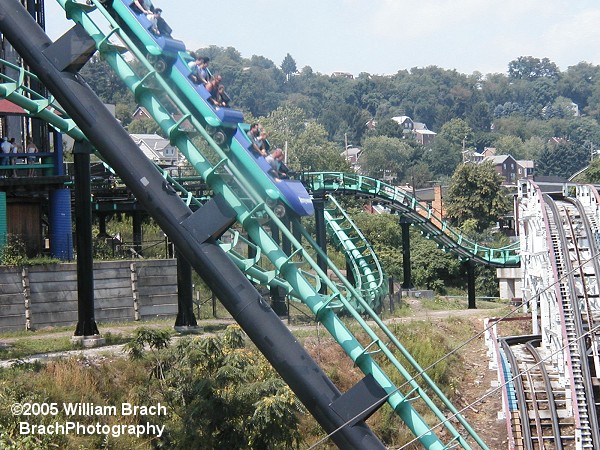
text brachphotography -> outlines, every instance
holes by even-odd
[[[27,422],[19,422],[19,434],[24,435],[67,435],[71,434],[76,435],[102,435],[111,436],[116,438],[125,435],[140,437],[147,436],[161,437],[164,431],[165,426],[152,424],[148,422],[144,424],[129,425],[123,424],[115,424],[111,425],[98,423],[88,424],[72,421],[56,422],[48,424],[31,424]]]

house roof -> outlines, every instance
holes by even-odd
[[[508,158],[515,159],[510,155],[496,155],[492,156],[488,156],[483,159],[484,163],[488,161],[495,165],[504,163]]]
[[[149,118],[151,118],[151,116],[147,109],[146,108],[142,106],[138,106],[134,112],[133,115],[134,117],[139,115],[140,113]]]
[[[354,157],[356,158],[362,150],[360,148],[352,147],[346,150],[341,152],[340,155],[346,157]]]
[[[416,129],[418,130],[414,130],[416,134],[427,135],[434,135],[438,134],[434,132],[426,129]]]
[[[6,99],[0,99],[0,114],[13,115],[28,115],[24,109],[10,101]]]
[[[532,160],[517,160],[517,163],[523,168],[529,169],[527,168],[533,169],[534,167],[534,161]]]
[[[156,134],[131,134],[130,136],[147,157],[148,158],[156,162],[165,161],[169,161],[172,163],[177,162],[178,154],[168,140]]]
[[[410,120],[412,123],[412,119],[408,116],[395,116],[397,117],[392,117],[392,121],[393,120],[400,124],[406,122],[404,121]]]

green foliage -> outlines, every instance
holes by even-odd
[[[473,131],[465,120],[456,118],[449,121],[442,126],[439,132],[439,136],[447,141],[450,146],[455,149],[470,148],[472,147],[472,141],[474,136]]]
[[[238,326],[230,326],[223,337],[211,336],[203,338],[182,338],[173,347],[166,347],[167,340],[165,335],[154,335],[156,330],[144,330],[139,336],[140,349],[150,345],[150,353],[142,353],[141,357],[146,360],[147,369],[151,375],[145,388],[146,395],[173,406],[174,419],[168,428],[170,432],[157,444],[173,449],[196,448],[200,441],[204,448],[293,449],[298,447],[301,441],[298,426],[302,407],[289,389],[276,374],[262,355],[243,349],[243,334]],[[158,360],[160,363],[160,377],[156,377]]]
[[[600,158],[598,158],[593,160],[589,166],[588,170],[583,174],[583,180],[575,180],[581,182],[596,183],[600,183]]]
[[[81,74],[86,81],[104,103],[109,104],[131,103],[133,99],[133,95],[127,88],[125,84],[105,60],[96,54],[86,64],[81,70]]]
[[[297,68],[296,63],[292,56],[288,53],[287,53],[284,59],[281,64],[281,69],[289,78],[289,75],[297,73]]]
[[[2,265],[13,266],[22,266],[26,264],[28,259],[26,253],[26,248],[25,244],[18,236],[8,235],[4,246],[0,247],[0,261]]]
[[[125,351],[129,354],[132,359],[141,359],[146,354],[145,350],[146,346],[155,354],[160,350],[168,347],[171,337],[170,333],[169,333],[164,330],[155,330],[147,328],[139,328],[135,333],[133,338],[125,347]]]
[[[537,172],[540,175],[551,175],[560,176],[567,179],[581,169],[588,165],[590,159],[589,150],[584,147],[578,146],[566,141],[561,141],[555,145],[547,146],[541,154],[538,161]]]
[[[547,58],[541,59],[529,56],[522,56],[512,61],[508,64],[508,73],[510,78],[522,80],[524,79],[553,78],[557,78],[559,75],[559,70],[556,64],[552,62]]]
[[[361,169],[365,175],[385,180],[393,180],[397,182],[406,178],[405,170],[412,158],[412,148],[403,140],[396,138],[392,138],[385,136],[373,136],[365,138],[363,145],[363,152],[361,158]]]
[[[448,288],[464,285],[464,272],[461,267],[460,261],[454,255],[441,251],[434,242],[428,240],[414,231],[411,235],[411,259],[413,283],[415,287],[435,290],[439,294],[445,294]]]
[[[0,247],[0,265],[19,267],[33,265],[54,264],[52,263],[63,262],[58,259],[42,255],[28,256],[25,242],[18,236],[9,234],[4,245]]]
[[[130,122],[127,127],[127,131],[131,134],[160,134],[160,128],[158,124],[153,119],[147,118],[141,118]]]
[[[382,121],[378,122],[376,128],[373,129],[372,134],[379,136],[385,136],[390,138],[394,138],[401,139],[404,137],[403,128],[395,121],[390,118]]]
[[[401,228],[399,224],[398,216],[390,214],[385,214],[375,215],[362,212],[352,213],[352,219],[364,235],[367,240],[372,246],[380,262],[384,268],[386,275],[401,278],[403,272],[402,237]]]
[[[288,166],[293,170],[328,171],[345,171],[349,170],[348,164],[341,154],[343,150],[335,145],[327,139],[327,133],[322,125],[307,119],[305,111],[300,108],[289,106],[283,106],[272,112],[266,117],[260,119],[260,124],[269,133],[269,141],[273,147],[279,147],[284,148],[287,143],[288,153]]]
[[[470,219],[474,221],[476,231],[482,232],[510,210],[511,204],[504,189],[501,185],[503,180],[489,163],[481,164],[463,164],[458,167],[453,176],[445,201],[447,217],[457,224],[462,227],[464,222]]]
[[[525,155],[524,145],[520,138],[513,136],[500,136],[495,142],[496,154],[501,155],[510,155],[517,160],[524,159]]]

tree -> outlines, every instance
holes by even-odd
[[[431,146],[423,150],[421,161],[427,165],[432,173],[432,178],[437,179],[440,177],[450,177],[454,172],[456,168],[462,161],[461,147],[452,146],[443,136],[437,136]]]
[[[269,135],[269,140],[273,141],[274,145],[283,146],[287,142],[293,145],[295,139],[304,131],[306,124],[309,120],[306,113],[303,109],[289,105],[284,105],[270,112],[266,117],[260,118],[260,123],[267,131]]]
[[[374,178],[399,180],[403,178],[409,161],[412,150],[408,144],[400,139],[383,136],[366,137],[363,144],[363,152],[361,158],[361,169],[363,173]]]
[[[392,138],[396,138],[401,139],[404,137],[403,128],[395,121],[391,119],[386,119],[378,122],[376,128],[374,128],[373,133],[379,136],[386,136]]]
[[[349,166],[342,154],[342,150],[339,146],[327,140],[327,133],[323,126],[313,121],[309,121],[306,125],[303,131],[297,137],[290,148],[289,159],[291,167],[306,171],[340,171],[344,172],[349,171]]]
[[[594,65],[585,62],[581,62],[574,66],[568,67],[567,71],[563,73],[560,82],[561,95],[565,96],[577,104],[582,111],[588,106],[588,100],[592,95],[595,86],[600,76],[600,66]]]
[[[261,125],[267,130],[272,147],[288,147],[288,165],[291,169],[315,171],[345,171],[349,170],[348,164],[342,155],[342,149],[327,139],[327,133],[323,126],[312,120],[307,119],[305,112],[301,109],[288,106],[278,108],[264,118],[260,118]]]
[[[468,123],[471,128],[476,131],[485,132],[489,131],[492,121],[492,113],[488,104],[482,101],[475,103],[468,113],[467,116]]]
[[[534,136],[524,142],[523,146],[524,152],[524,159],[533,160],[537,160],[544,149],[545,143],[543,139],[537,136]]]
[[[583,173],[581,179],[578,177],[575,181],[581,182],[594,183],[600,183],[600,158],[598,158],[593,160],[589,166],[588,170]]]
[[[456,255],[445,252],[438,248],[437,244],[420,235],[416,230],[411,230],[411,255],[412,275],[415,286],[428,289],[432,289],[441,294],[445,294],[447,287],[461,287],[464,283],[464,277],[460,262]]]
[[[590,153],[589,149],[565,140],[553,145],[547,145],[545,149],[541,154],[538,161],[536,170],[539,175],[548,175],[559,176],[564,178],[568,178],[581,169],[588,165],[590,158]]]
[[[441,128],[438,137],[442,137],[444,139],[453,147],[462,149],[463,147],[468,148],[472,146],[472,141],[474,134],[472,129],[464,119],[456,118],[445,123]]]
[[[516,160],[523,159],[525,153],[524,148],[523,142],[517,136],[504,135],[496,139],[495,146],[497,150],[495,154],[502,155],[509,155],[513,156]]]
[[[526,79],[549,78],[558,78],[560,73],[558,66],[547,58],[541,59],[529,56],[522,56],[512,61],[508,64],[508,73],[510,78],[517,79]]]
[[[153,119],[147,118],[143,118],[132,121],[128,126],[127,131],[131,134],[154,134],[160,132],[160,128],[158,124]]]
[[[391,214],[369,214],[361,211],[360,213],[352,214],[352,218],[367,240],[373,247],[378,258],[385,269],[385,273],[389,276],[401,277],[403,265],[402,248],[402,232],[399,223],[398,216]]]
[[[482,232],[494,223],[509,211],[511,206],[506,192],[502,185],[502,177],[494,169],[490,162],[480,164],[461,164],[454,173],[445,201],[446,215],[454,224],[459,226],[466,221],[473,221],[473,227],[475,231]]]
[[[127,88],[125,84],[116,73],[104,59],[97,56],[93,56],[82,69],[80,73],[85,80],[104,103],[110,104],[129,103],[133,103],[133,96]]]
[[[281,69],[286,76],[286,77],[289,81],[290,76],[293,74],[297,73],[297,68],[296,63],[292,56],[288,53],[287,53],[284,59],[281,64]]]

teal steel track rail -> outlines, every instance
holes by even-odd
[[[388,184],[380,180],[358,174],[337,172],[310,172],[303,174],[303,181],[312,192],[324,191],[341,195],[354,195],[374,198],[380,203],[410,219],[411,223],[418,227],[425,236],[437,243],[439,247],[447,251],[452,251],[462,258],[472,260],[494,267],[518,267],[520,263],[519,242],[506,247],[496,249],[487,247],[471,240],[466,237],[459,231],[454,229],[445,221],[435,214],[434,210],[421,203],[406,191]]]
[[[146,58],[144,49],[138,49],[99,1],[93,0],[93,5],[67,0],[59,0],[68,18],[80,24],[94,41],[101,55],[132,91],[138,103],[146,108],[162,129],[214,192],[222,195],[236,213],[237,221],[247,232],[249,237],[262,251],[262,262],[271,262],[273,274],[285,279],[296,295],[305,303],[363,373],[371,375],[387,394],[387,402],[425,448],[435,450],[453,447],[472,448],[473,442],[487,450],[485,444],[385,325],[361,295],[329,260],[327,266],[339,276],[341,286],[333,283],[315,261],[311,254],[279,219],[229,157],[227,148],[221,148],[169,86],[177,80],[170,80],[157,73]],[[336,303],[362,327],[360,339],[353,335],[331,306]],[[271,222],[292,245],[291,254],[286,254],[263,226],[267,220]],[[294,226],[319,256],[323,253],[297,217],[290,217]],[[417,411],[422,408],[431,411],[437,421],[434,425],[449,442],[443,443],[432,428]],[[122,55],[123,43],[141,64],[142,69],[134,69]],[[382,363],[391,366],[396,375],[406,380],[399,388],[382,369]],[[179,110],[183,118],[176,121],[164,105],[167,100]],[[191,138],[199,135],[209,146],[201,152]],[[97,25],[90,13],[96,9],[103,14],[102,26]],[[369,325],[349,299],[359,304],[374,326]],[[195,129],[191,135],[180,127],[185,120],[190,121]],[[321,286],[327,287],[329,295],[318,294]],[[400,363],[399,358],[406,360],[409,368]],[[422,387],[416,379],[424,382]]]
[[[328,233],[332,239],[334,245],[342,254],[346,255],[347,268],[352,272],[352,277],[356,288],[364,299],[369,303],[374,311],[380,312],[383,307],[383,300],[388,291],[387,280],[376,254],[371,245],[346,212],[333,196],[328,195],[324,215]],[[360,305],[354,304],[356,310],[361,311]]]
[[[36,76],[21,67],[0,59],[0,65],[18,71],[19,75],[15,80],[4,73],[0,73],[0,98],[8,100],[24,109],[29,116],[43,120],[60,132],[68,135],[78,141],[87,141],[86,137],[73,121],[51,97],[47,98],[27,86],[28,82],[32,80],[38,81]],[[233,261],[247,276],[252,281],[265,286],[282,288],[287,293],[293,297],[292,288],[286,280],[274,274],[273,270],[266,270],[261,267],[261,252],[259,248],[241,234],[240,230],[231,228],[219,243]],[[159,167],[155,166],[169,184],[171,184],[185,201],[186,205],[198,209],[202,204],[199,200],[166,171]],[[251,258],[243,255],[238,251],[240,247],[244,249],[249,248],[253,249],[250,253],[256,255]],[[113,169],[104,163],[111,173]]]

